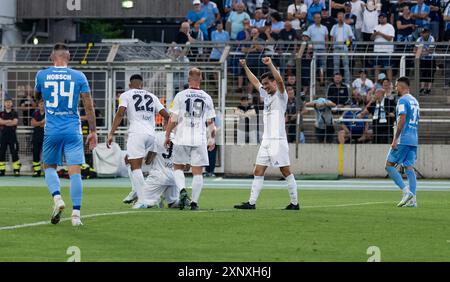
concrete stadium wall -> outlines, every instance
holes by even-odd
[[[362,144],[358,145],[344,145],[343,150],[343,175],[346,177],[385,177],[386,173],[384,169],[384,165],[387,153],[389,149],[389,145]],[[299,144],[299,158],[295,159],[295,143],[290,146],[290,153],[291,167],[294,174],[321,174],[325,173],[338,174],[339,163],[338,144],[333,144],[326,145],[322,144]],[[418,157],[416,168],[425,178],[450,178],[450,145],[420,145],[418,152]],[[225,172],[228,175],[243,176],[251,175],[253,170],[259,145],[226,145],[225,150]],[[280,176],[279,169],[269,168],[266,175],[269,176]]]

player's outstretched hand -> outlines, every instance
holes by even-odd
[[[240,59],[239,61],[242,67],[246,67],[247,65],[246,60],[244,59]]]
[[[262,57],[262,62],[266,65],[268,65],[272,64],[272,61],[270,57],[264,57],[263,59]]]
[[[91,150],[91,151],[97,146],[98,142],[98,138],[96,133],[94,132],[88,135],[86,139],[86,144],[90,145],[89,146],[89,150]]]
[[[112,142],[113,140],[113,136],[110,134],[109,133],[107,137],[106,144],[106,145],[109,150],[111,147]]]

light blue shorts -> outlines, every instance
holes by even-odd
[[[43,163],[49,165],[63,165],[63,156],[67,165],[80,165],[85,163],[83,140],[82,135],[78,134],[72,135],[44,135],[43,152]]]
[[[387,157],[387,161],[393,163],[398,164],[404,166],[402,167],[414,166],[416,161],[417,155],[417,147],[415,146],[403,145],[398,145],[397,149],[395,150],[390,149]]]

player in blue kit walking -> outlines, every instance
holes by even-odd
[[[68,167],[70,178],[70,193],[73,205],[72,220],[72,226],[81,226],[80,212],[82,197],[82,183],[80,165],[85,163],[83,142],[78,105],[79,97],[81,96],[88,120],[90,134],[88,136],[86,142],[91,150],[97,146],[97,140],[94,105],[91,98],[89,85],[86,76],[81,72],[68,68],[70,57],[69,48],[64,44],[55,44],[51,56],[54,66],[38,72],[36,76],[36,97],[44,101],[46,120],[44,132],[43,155],[43,165],[45,173],[45,180],[54,201],[54,207],[51,219],[51,223],[55,224],[59,223],[65,204],[60,193],[60,182],[56,170],[57,166],[62,164],[63,156]]]
[[[410,94],[410,83],[408,78],[404,77],[400,77],[397,81],[396,88],[400,98],[398,102],[396,110],[397,120],[397,127],[392,144],[387,157],[386,164],[386,169],[390,176],[398,187],[402,190],[403,196],[397,207],[417,207],[416,194],[416,175],[414,170],[414,166],[416,161],[418,142],[418,128],[420,116],[420,109],[418,101]],[[405,169],[408,180],[408,186],[404,183],[401,175],[397,170],[395,165],[402,165]]]

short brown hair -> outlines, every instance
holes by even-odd
[[[262,74],[260,78],[262,80],[266,78],[267,78],[272,81],[275,80],[275,79],[272,73],[270,72],[266,72]]]

